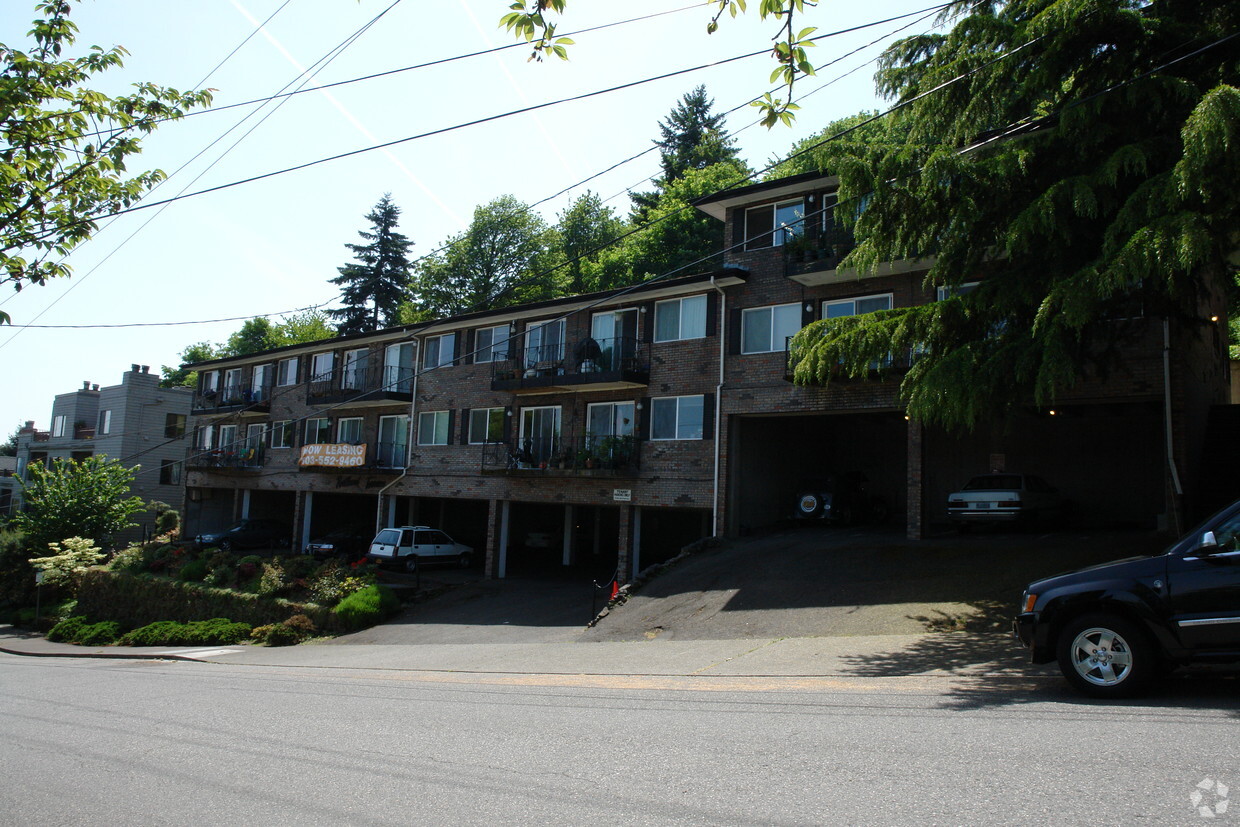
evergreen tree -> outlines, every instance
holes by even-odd
[[[397,323],[400,304],[407,297],[411,272],[408,251],[414,244],[396,229],[401,210],[393,204],[389,193],[383,196],[367,218],[373,228],[369,231],[359,231],[359,235],[368,243],[344,245],[355,254],[356,261],[338,268],[340,275],[329,280],[332,284],[341,285],[344,307],[327,311],[338,323],[338,334],[345,335],[374,331]]]
[[[701,85],[685,95],[666,118],[659,122],[660,139],[653,141],[660,151],[661,177],[654,180],[656,191],[632,194],[635,221],[645,223],[645,214],[658,200],[664,190],[691,170],[700,170],[719,163],[739,161],[739,151],[724,124],[725,116],[711,112],[714,102],[708,95],[705,86]]]
[[[1240,88],[1240,41],[1227,38],[1240,28],[1240,6],[1180,0],[1152,4],[1135,0],[1082,4],[1069,0],[1013,0],[1000,4],[956,4],[960,18],[950,33],[907,38],[885,51],[878,76],[879,92],[909,104],[894,115],[907,137],[867,149],[823,147],[825,163],[842,178],[837,218],[854,221],[859,243],[849,262],[868,272],[880,263],[933,254],[926,285],[952,287],[984,277],[978,289],[946,301],[812,324],[793,341],[796,382],[825,384],[835,372],[864,375],[872,361],[905,350],[919,353],[901,386],[910,414],[920,420],[966,427],[1022,404],[1050,404],[1061,389],[1113,367],[1126,339],[1148,330],[1148,323],[1124,323],[1138,305],[1146,317],[1174,316],[1206,337],[1213,322],[1201,307],[1220,307],[1227,291],[1235,292],[1230,256],[1240,215]],[[860,198],[868,204],[856,218]]]

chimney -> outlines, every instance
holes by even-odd
[[[139,371],[139,366],[137,363],[133,363],[132,365],[131,363],[131,372],[136,373],[140,372]]]
[[[100,386],[98,384],[94,384],[90,387],[92,391],[97,392],[100,390]]]
[[[89,390],[90,388],[90,382],[84,380],[82,384],[82,390]]]
[[[141,369],[142,374],[149,374],[150,369],[149,365],[143,365],[142,364]]]

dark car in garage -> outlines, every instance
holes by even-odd
[[[306,553],[314,556],[329,557],[360,558],[365,555],[374,534],[373,526],[345,526],[330,531],[311,541],[306,547]]]
[[[858,472],[831,474],[804,481],[798,488],[794,517],[799,520],[827,522],[842,525],[850,525],[857,522],[885,522],[889,512],[886,501],[868,491],[868,481],[865,475]]]
[[[195,539],[195,544],[199,548],[217,547],[225,551],[237,549],[275,548],[286,548],[289,544],[289,527],[275,520],[246,518],[238,521],[229,527],[220,531],[201,533]]]

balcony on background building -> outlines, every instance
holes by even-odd
[[[214,390],[195,393],[191,412],[196,415],[208,415],[218,413],[238,413],[242,415],[264,415],[270,412],[270,402],[273,391],[270,384],[259,385],[240,384],[226,386]]]
[[[538,439],[511,440],[482,445],[481,471],[485,474],[525,476],[582,476],[633,477],[640,472],[641,441],[632,435],[620,436],[550,437]]]
[[[543,394],[567,391],[614,390],[645,387],[649,384],[650,362],[648,345],[631,336],[608,339],[587,338],[567,345],[550,345],[520,349],[510,358],[503,358],[492,362],[491,390],[508,391],[517,394]]]
[[[330,373],[313,377],[307,384],[307,404],[321,405],[346,403],[354,407],[384,405],[398,402],[411,403],[415,372],[412,367],[400,367],[381,365],[347,365]]]

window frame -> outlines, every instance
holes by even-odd
[[[741,318],[740,345],[740,353],[744,355],[786,352],[786,340],[790,337],[777,335],[775,320],[776,311],[780,309],[792,308],[794,317],[795,328],[792,335],[801,329],[802,311],[800,302],[796,302],[742,309]],[[748,342],[747,335],[749,318],[763,312],[768,315],[768,345],[767,349],[750,350],[746,349]]]
[[[650,440],[655,441],[701,441],[705,439],[705,433],[706,411],[704,394],[691,394],[678,396],[656,397],[650,399]],[[699,402],[700,417],[697,424],[698,436],[682,436],[681,406],[682,400],[693,399]],[[675,400],[675,413],[674,436],[656,436],[656,409],[660,404]]]
[[[422,345],[422,370],[430,370],[455,364],[456,331],[424,337]],[[432,350],[431,343],[434,343],[435,363],[431,361]],[[444,345],[445,339],[451,344],[446,350],[446,359]]]
[[[294,430],[292,427],[292,420],[276,420],[271,423],[269,440],[271,449],[291,449],[294,445]]]
[[[179,460],[173,460],[163,459],[161,463],[159,475],[159,485],[180,486],[182,479],[182,462]]]
[[[58,415],[53,417],[53,423],[51,436],[54,438],[64,437],[65,435],[67,424],[67,415]]]
[[[332,432],[331,421],[330,417],[308,417],[305,421],[303,431],[303,445],[322,444],[330,444]],[[316,430],[315,438],[312,439],[311,429],[312,423],[327,423],[315,426]],[[325,432],[327,439],[321,439],[317,438],[322,436]]]
[[[692,296],[680,297],[657,301],[654,308],[653,333],[652,338],[655,343],[698,340],[707,338],[706,331],[709,326],[707,316],[709,312],[708,294],[703,293]],[[684,306],[686,302],[700,300],[702,304],[702,329],[700,335],[684,335],[685,321]],[[675,338],[662,338],[660,334],[660,327],[659,320],[661,311],[673,304],[677,305],[677,330]]]
[[[822,319],[839,318],[850,316],[864,315],[873,312],[893,309],[894,305],[893,298],[893,293],[889,292],[837,299],[824,299],[821,304]],[[856,303],[879,298],[885,298],[888,306],[862,312],[856,312]],[[855,311],[841,316],[830,316],[827,308],[852,302]]]
[[[364,347],[346,350],[343,354],[342,367],[340,378],[340,386],[342,390],[361,390],[365,379],[364,375],[367,368],[369,348]]]
[[[423,447],[440,447],[449,445],[451,441],[451,427],[450,410],[443,410],[419,412],[418,418],[417,445]],[[425,428],[424,423],[427,417],[433,417],[430,429],[432,440],[438,437],[436,432],[442,423],[443,433],[443,441],[424,441]]]
[[[325,382],[329,382],[333,379],[336,362],[336,355],[335,351],[322,351],[311,355],[310,374],[309,381],[318,383]],[[328,363],[328,369],[326,373],[321,373],[319,367],[321,359],[326,359]]]
[[[528,322],[524,331],[524,363],[526,368],[531,368],[543,362],[555,362],[565,359],[567,328],[565,317],[557,317]],[[546,340],[546,332],[549,327],[558,332],[558,340],[549,344]],[[540,344],[531,344],[536,333]],[[554,347],[554,353],[548,349]]]
[[[467,427],[467,444],[472,445],[499,444],[503,442],[504,421],[506,412],[505,407],[499,407],[474,408],[469,410],[469,419]],[[475,423],[479,421],[478,414],[485,414],[486,418],[482,420],[485,424],[485,432],[482,440],[475,439],[476,434]],[[498,425],[496,437],[492,438],[491,433],[492,417],[498,416]]]
[[[475,344],[473,358],[474,363],[486,363],[509,360],[511,356],[512,328],[510,324],[506,324],[475,329],[474,337]],[[480,344],[483,333],[490,334],[489,343],[484,346]],[[502,331],[502,339],[497,343],[496,336],[498,331]],[[496,352],[499,347],[504,348],[502,353]]]
[[[166,413],[165,417],[164,432],[165,439],[177,439],[181,438],[185,435],[187,428],[187,422],[188,418],[186,414],[172,413]]]
[[[357,416],[353,417],[341,417],[336,420],[336,440],[337,444],[361,444],[363,441],[363,417]],[[356,439],[346,439],[345,430],[346,425],[353,431],[355,422],[356,435]]]
[[[790,239],[804,234],[806,225],[807,213],[805,197],[770,202],[746,208],[744,215],[744,232],[743,247],[745,251],[768,249],[784,246]],[[754,232],[754,222],[750,216],[761,211],[770,211],[769,226],[765,226],[760,232]],[[792,207],[795,214],[795,207],[799,207],[799,215],[792,224],[780,221],[781,211],[785,213]]]
[[[111,431],[112,409],[104,409],[99,411],[96,433],[96,436],[109,435]]]
[[[277,364],[275,376],[275,384],[279,387],[287,387],[297,384],[299,365],[299,357],[295,356],[280,360]],[[291,365],[291,370],[285,367]]]

